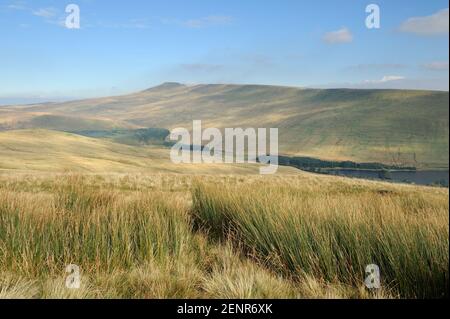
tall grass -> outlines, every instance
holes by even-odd
[[[365,278],[365,267],[371,263],[380,266],[383,286],[390,295],[417,298],[435,298],[448,296],[449,282],[449,237],[448,194],[428,189],[424,195],[423,189],[380,185],[376,184],[359,185],[339,182],[329,183],[325,181],[321,184],[310,183],[306,185],[283,183],[268,184],[258,183],[229,186],[199,182],[193,189],[193,209],[198,226],[216,238],[233,237],[235,241],[244,246],[247,253],[278,272],[288,275],[298,282],[310,277],[336,285],[340,284],[360,288]]]
[[[168,204],[158,192],[140,194],[139,198],[125,200],[113,191],[93,191],[83,188],[83,185],[72,184],[68,187],[58,190],[53,203],[34,211],[20,210],[21,202],[27,202],[26,195],[3,193],[0,203],[0,267],[9,268],[28,275],[48,273],[63,269],[68,264],[83,264],[86,271],[111,271],[117,269],[126,269],[134,265],[165,258],[178,258],[191,240],[191,234],[186,221],[188,217],[183,209],[177,204]]]
[[[302,295],[289,281],[249,262],[229,246],[210,244],[204,235],[193,232],[190,213],[190,193],[182,178],[156,176],[151,178],[122,176],[116,177],[71,175],[67,176],[12,178],[0,177],[5,182],[0,184],[0,298],[218,298],[294,297]],[[66,268],[70,263],[80,266],[82,288],[75,290],[65,287]],[[253,278],[248,277],[247,273],[253,273]]]
[[[306,174],[294,177],[273,177],[211,176],[197,177],[170,175],[141,176],[131,175],[0,175],[0,298],[340,298],[439,297],[448,296],[448,190],[409,186],[397,186]],[[374,294],[363,287],[365,265],[373,263],[380,265],[383,288]],[[67,264],[77,264],[81,270],[82,287],[76,291],[65,288],[66,268]]]

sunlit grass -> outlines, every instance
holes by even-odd
[[[442,297],[448,293],[448,189],[395,185],[307,174],[269,177],[254,176],[110,175],[0,175],[0,298],[361,298]],[[381,271],[383,288],[375,292],[364,288],[364,266],[372,263],[379,264]],[[66,267],[70,264],[80,265],[82,282],[81,289],[72,290],[65,287]]]
[[[208,231],[210,236],[221,238],[233,237],[251,256],[280,273],[290,276],[295,280],[300,281],[309,276],[331,284],[341,284],[357,288],[363,284],[366,265],[376,264],[380,267],[384,288],[392,294],[404,297],[439,297],[448,296],[448,266],[449,232],[448,199],[446,194],[429,190],[425,194],[419,189],[390,186],[372,186],[368,183],[364,188],[349,184],[293,185],[255,183],[248,185],[229,186],[200,183],[194,188],[194,211],[200,228]]]

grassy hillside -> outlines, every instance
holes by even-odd
[[[154,175],[134,174],[122,175],[0,174],[0,298],[356,298],[422,298],[448,297],[448,257],[449,241],[448,190],[433,188],[359,181],[301,173],[296,176],[222,176]],[[381,273],[381,289],[372,292],[364,287],[365,265],[378,263]],[[65,266],[76,263],[81,269],[81,289],[75,290],[65,288]]]
[[[119,121],[101,118],[91,118],[76,116],[55,115],[30,112],[7,112],[5,109],[4,113],[5,115],[0,122],[0,130],[17,129],[36,129],[36,128],[53,130],[66,131],[104,130],[121,129],[128,128],[133,128],[133,125]]]
[[[99,173],[103,172],[116,173],[131,173],[135,172],[152,173],[211,174],[259,174],[259,165],[247,165],[203,164],[199,165],[189,164],[177,165],[172,163],[169,157],[171,149],[158,147],[134,146],[116,143],[103,139],[92,138],[63,132],[35,129],[37,130],[23,130],[0,132],[0,171],[12,170],[17,171],[68,172],[82,172]],[[295,168],[280,167],[279,173],[294,173],[298,172]]]
[[[170,135],[170,131],[166,129],[150,128],[146,129],[124,129],[102,130],[77,130],[72,133],[89,137],[102,138],[110,140],[114,142],[131,145],[156,145],[163,146],[167,144],[166,138]]]
[[[416,166],[421,168],[432,167],[448,167],[449,139],[449,92],[386,90],[355,90],[345,89],[323,90],[251,85],[202,85],[188,86],[177,84],[166,84],[139,93],[123,96],[51,104],[4,108],[25,114],[32,112],[45,112],[56,115],[108,119],[136,127],[157,127],[170,129],[178,126],[191,127],[193,120],[204,120],[204,127],[278,127],[280,131],[280,149],[283,154],[315,157],[333,160],[350,160],[358,162],[382,162],[386,164]]]

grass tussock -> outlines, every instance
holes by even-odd
[[[0,188],[0,298],[198,298],[278,296],[280,292],[272,293],[269,285],[256,277],[246,281],[251,290],[246,287],[231,287],[234,282],[234,273],[244,274],[250,270],[258,277],[269,279],[284,285],[289,285],[288,281],[256,265],[252,265],[237,251],[210,243],[206,237],[193,231],[190,212],[191,199],[188,186],[183,180],[158,176],[147,180],[129,176],[106,178],[98,176],[68,175],[49,180],[36,177],[29,179],[5,179]],[[81,272],[81,288],[75,290],[67,288],[65,284],[68,274],[64,271],[69,264],[79,265]],[[219,266],[219,264],[233,264],[233,270]]]
[[[43,212],[41,205],[36,207],[36,203],[30,200],[28,207],[20,207],[27,201],[27,195],[4,193],[0,194],[2,198],[0,205],[0,240],[1,244],[0,257],[1,267],[12,269],[27,275],[35,275],[53,272],[69,264],[83,264],[87,272],[110,271],[118,268],[125,269],[137,264],[167,257],[179,258],[192,238],[187,223],[186,210],[177,202],[169,203],[162,200],[163,196],[157,193],[144,193],[134,198],[119,198],[117,193],[106,191],[87,191],[81,186],[73,186],[64,192],[58,191],[51,202],[51,197]]]
[[[342,184],[337,189],[336,184],[307,185],[260,184],[229,186],[198,183],[193,190],[194,208],[197,224],[215,238],[233,237],[235,241],[244,246],[247,253],[262,264],[297,281],[305,283],[311,278],[336,286],[362,287],[365,276],[365,267],[371,263],[380,266],[383,286],[390,295],[417,298],[432,298],[448,296],[449,280],[448,266],[449,234],[448,199],[444,193],[429,191],[425,194],[414,188],[367,186],[363,188]]]

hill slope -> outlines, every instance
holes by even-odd
[[[379,162],[398,165],[411,165],[419,167],[448,167],[449,137],[449,92],[386,90],[363,90],[341,89],[325,90],[253,85],[202,85],[188,86],[170,83],[131,95],[51,104],[4,108],[25,114],[32,112],[43,112],[58,115],[108,119],[135,127],[145,127],[172,128],[180,126],[190,128],[193,120],[203,120],[204,127],[278,127],[280,135],[280,152],[284,154],[316,157],[333,160],[351,160],[359,162]]]
[[[31,129],[36,128],[57,130],[64,131],[75,131],[98,130],[107,130],[127,128],[133,128],[133,125],[119,121],[102,118],[89,118],[81,116],[67,116],[60,114],[55,115],[39,112],[27,112],[19,111],[1,110],[0,108],[0,131],[14,129]]]
[[[206,164],[196,165],[190,164],[176,165],[171,162],[169,156],[169,149],[156,147],[132,146],[114,143],[107,140],[92,138],[62,132],[34,129],[36,130],[23,130],[0,132],[0,172],[13,170],[20,172],[38,171],[47,172],[125,173],[170,173],[203,174],[259,174],[259,164],[236,165]],[[279,167],[279,173],[297,174],[299,171],[293,168]]]

